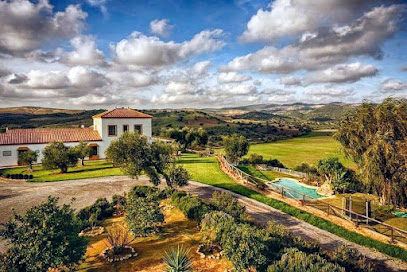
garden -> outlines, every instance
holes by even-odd
[[[23,215],[15,215],[15,219],[5,224],[0,233],[3,238],[9,241],[8,251],[1,256],[0,269],[7,271],[46,271],[51,268],[60,271],[129,271],[133,270],[154,271],[231,271],[234,267],[236,271],[280,271],[285,268],[294,271],[298,267],[302,267],[304,271],[373,271],[375,265],[369,262],[357,252],[344,246],[332,252],[323,251],[317,245],[293,236],[282,226],[270,222],[265,228],[255,224],[242,206],[230,194],[215,192],[208,203],[187,193],[169,188],[163,190],[147,186],[137,186],[125,195],[114,195],[111,201],[99,199],[92,205],[76,212],[67,205],[58,205],[58,199],[50,197],[46,202],[29,210]]]

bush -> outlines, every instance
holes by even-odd
[[[239,220],[244,221],[248,221],[249,217],[244,206],[241,205],[236,198],[232,197],[231,193],[227,193],[216,191],[212,194],[212,201],[211,203],[216,209],[224,212]]]
[[[295,248],[288,248],[283,255],[281,259],[268,267],[267,271],[270,272],[345,272],[345,269],[337,264],[331,263],[317,254],[307,254]]]
[[[18,174],[18,179],[23,179],[24,177],[24,175],[22,174]]]
[[[128,195],[126,209],[127,214],[125,219],[127,224],[134,235],[142,237],[145,237],[153,233],[158,232],[158,227],[160,223],[164,222],[164,215],[161,210],[159,206],[159,202],[158,198],[153,197],[149,198],[148,194],[144,197],[139,197],[137,194],[138,188],[132,192],[134,193]],[[144,188],[140,190],[144,192]]]
[[[275,159],[268,159],[270,160],[265,160],[264,163],[265,164],[270,167],[272,167],[285,168],[285,167],[279,160]]]
[[[112,196],[112,206],[120,205],[121,206],[125,206],[127,201],[126,202],[126,197],[121,195],[116,194]]]
[[[162,199],[161,194],[160,195],[161,191],[158,188],[150,186],[134,186],[128,194],[128,198],[132,197],[136,197],[145,198],[156,201]]]
[[[201,200],[198,198],[190,195],[186,195],[180,194],[177,192],[171,196],[171,199],[174,205],[178,207],[189,219],[195,220],[198,222],[200,222],[204,215],[210,211],[210,207]]]
[[[10,179],[8,178],[11,178],[11,176],[12,175],[8,174],[7,173],[6,178]]]
[[[23,178],[27,180],[29,177],[26,173]]]
[[[78,218],[84,221],[85,225],[89,225],[98,223],[98,221],[111,217],[114,211],[113,206],[106,198],[98,198],[93,205],[86,207],[82,209],[78,212]]]
[[[365,257],[360,254],[356,249],[349,248],[348,246],[344,245],[338,247],[333,253],[332,257],[332,261],[334,261],[343,267],[347,269],[345,270],[351,271],[366,272],[375,271],[375,268],[373,263],[369,262],[367,262]]]
[[[29,176],[29,179],[33,179],[34,177],[31,173]]]

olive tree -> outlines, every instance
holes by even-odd
[[[91,153],[92,149],[88,144],[81,141],[76,147],[75,145],[75,150],[77,154],[79,159],[81,159],[81,165],[84,166],[84,159],[91,156]]]
[[[346,155],[356,163],[363,179],[364,183],[378,195],[381,204],[391,204],[407,206],[407,192],[405,189],[407,185],[407,104],[405,101],[388,98],[379,105],[367,102],[365,102],[355,110],[345,115],[341,121],[338,129],[334,136],[342,145]]]
[[[33,163],[37,161],[38,157],[38,155],[35,151],[29,150],[27,150],[27,151],[19,153],[18,158],[18,164],[21,165],[28,165],[28,171],[31,172],[33,171],[32,167]]]
[[[231,136],[225,136],[223,139],[224,150],[226,155],[231,162],[236,164],[239,162],[240,158],[244,156],[248,153],[249,147],[249,143],[245,137],[243,136],[239,136],[238,134],[234,134]]]
[[[42,160],[42,165],[44,169],[60,169],[62,174],[68,172],[68,167],[72,167],[76,165],[78,161],[78,156],[76,150],[72,147],[65,146],[63,142],[53,142],[46,146],[43,152],[44,156]]]
[[[72,270],[81,260],[86,251],[87,243],[85,238],[78,235],[81,230],[81,225],[74,212],[69,205],[58,206],[58,198],[48,197],[47,201],[37,206],[31,208],[23,215],[14,214],[13,220],[6,222],[0,230],[0,237],[4,238],[9,244],[7,251],[2,257],[4,262],[0,262],[0,271],[46,271],[50,268],[57,268],[66,267]]]
[[[164,176],[167,186],[172,187],[186,185],[189,178],[189,174],[183,167],[174,165],[173,152],[172,146],[166,143],[158,141],[151,143],[150,144],[145,136],[141,136],[136,133],[125,133],[117,139],[111,142],[111,143],[106,151],[106,155],[113,163],[115,165],[121,168],[123,172],[131,177],[137,177],[144,173],[149,176],[151,182],[155,185],[160,184],[160,178]]]

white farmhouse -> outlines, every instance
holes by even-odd
[[[89,127],[75,128],[46,128],[24,129],[10,129],[5,132],[0,134],[0,167],[9,166],[13,166],[18,164],[18,153],[29,150],[33,150],[39,154],[39,162],[42,158],[42,151],[50,142],[55,141],[63,142],[68,146],[75,146],[81,141],[88,143],[92,148],[92,155],[89,160],[101,159],[105,157],[104,153],[112,140],[116,139],[124,132],[132,132],[137,131],[141,134],[147,136],[148,140],[152,142],[152,116],[140,112],[132,109],[124,108],[116,108],[93,116],[93,126]]]

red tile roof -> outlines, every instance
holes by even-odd
[[[116,108],[93,116],[93,118],[152,118],[152,116],[132,109],[126,108]]]
[[[31,144],[45,144],[54,141],[70,142],[91,141],[102,141],[102,139],[97,131],[94,131],[92,127],[85,128],[46,128],[24,129],[11,129],[4,133],[0,133],[0,145],[8,145]]]

